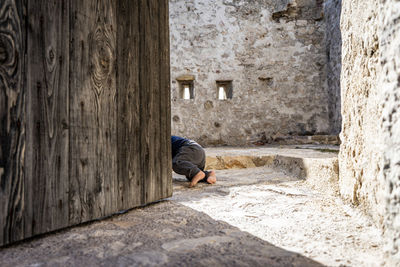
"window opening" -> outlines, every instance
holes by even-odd
[[[184,75],[177,78],[175,79],[178,81],[179,85],[179,98],[187,100],[194,99],[194,79],[196,78],[192,75]]]
[[[216,81],[217,85],[217,95],[219,100],[223,100],[232,99],[232,81],[230,80],[225,80],[223,81]]]
[[[183,99],[191,99],[190,94],[190,89],[189,85],[184,85],[184,88]]]
[[[194,94],[193,81],[180,81],[180,98],[183,99],[187,100],[194,99]]]
[[[221,100],[226,100],[227,98],[226,89],[222,86],[220,86],[219,89],[218,99]]]

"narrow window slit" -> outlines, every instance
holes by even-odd
[[[184,85],[183,99],[191,99],[190,93],[190,89],[189,85]]]
[[[190,75],[186,75],[179,77],[175,80],[177,80],[179,84],[179,95],[180,99],[188,100],[193,99],[194,99],[194,76]]]
[[[222,81],[216,81],[217,85],[217,95],[219,100],[223,100],[232,99],[232,81],[230,80],[224,80]]]
[[[218,99],[221,100],[226,100],[227,98],[226,89],[222,86],[220,87],[219,88],[219,95]]]

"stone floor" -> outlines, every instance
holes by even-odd
[[[313,189],[307,182],[285,172],[266,166],[253,168],[217,170],[218,183],[212,186],[201,184],[192,189],[187,188],[187,183],[184,178],[174,174],[174,195],[169,199],[144,207],[135,209],[107,219],[75,227],[32,239],[0,250],[0,266],[253,266],[384,266],[380,232],[370,221],[355,209],[343,203],[333,194],[322,193]],[[214,155],[209,150],[209,156]]]

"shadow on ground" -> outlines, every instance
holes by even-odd
[[[322,266],[321,264],[303,256],[277,247],[235,227],[221,221],[214,220],[204,213],[199,212],[172,201],[164,201],[143,208],[135,209],[125,214],[113,217],[106,220],[72,228],[56,233],[24,242],[0,250],[0,260],[1,266],[125,266]]]

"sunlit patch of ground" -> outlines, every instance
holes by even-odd
[[[329,266],[379,266],[383,264],[383,251],[380,231],[372,224],[370,220],[355,209],[343,203],[338,198],[320,193],[313,190],[304,182],[266,168],[251,168],[240,170],[226,170],[216,172],[219,179],[218,184],[214,186],[202,185],[195,189],[187,189],[183,178],[175,174],[175,194],[172,200],[191,208],[205,213],[214,219],[223,221],[279,247],[302,254],[307,257]]]

